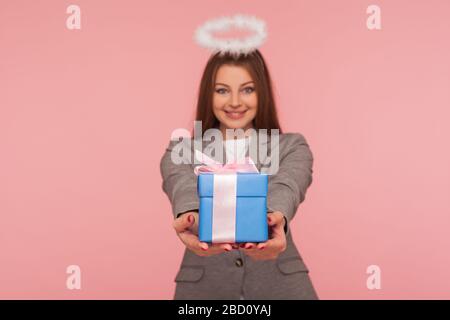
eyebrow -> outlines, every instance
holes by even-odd
[[[224,85],[222,86],[231,87],[229,85],[221,83],[215,83],[215,85]],[[250,83],[252,83],[255,81],[249,81],[240,85],[243,86]]]

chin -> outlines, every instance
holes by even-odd
[[[247,127],[249,123],[248,121],[234,121],[232,122],[227,121],[223,122],[227,128],[232,129],[243,129]]]
[[[249,117],[249,115],[246,115],[246,117],[239,119],[230,119],[225,113],[221,115],[221,117],[220,122],[224,124],[227,128],[234,129],[244,128],[248,126],[248,125],[252,123],[253,117]]]

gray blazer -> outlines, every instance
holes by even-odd
[[[268,212],[279,211],[283,213],[287,221],[285,229],[287,241],[287,248],[274,260],[255,261],[240,250],[235,249],[229,252],[207,257],[199,256],[186,248],[179,270],[175,278],[176,286],[174,299],[312,299],[319,299],[308,274],[309,271],[298,251],[292,239],[289,223],[295,216],[298,206],[305,199],[306,191],[312,182],[313,164],[313,155],[303,135],[298,133],[279,134],[279,166],[277,174],[269,175],[267,203]],[[171,150],[180,142],[175,140],[170,142],[160,162],[160,169],[163,181],[162,188],[170,200],[174,219],[184,212],[198,210],[199,206],[199,201],[197,193],[197,177],[194,173],[194,167],[198,164],[174,164],[171,159]],[[203,152],[207,154],[207,147],[210,142],[203,142]],[[264,160],[256,162],[257,169],[261,170]],[[267,136],[267,150],[271,147],[270,136]],[[194,142],[191,149],[194,150]]]

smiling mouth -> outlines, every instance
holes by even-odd
[[[234,112],[225,111],[225,115],[226,114],[228,118],[235,120],[243,118],[245,114],[247,111],[248,110],[244,110],[246,111]]]
[[[231,112],[225,111],[226,116],[232,119],[239,119],[243,117],[247,111],[246,109],[245,111],[237,112]]]

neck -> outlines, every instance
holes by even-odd
[[[241,138],[238,134],[238,136],[232,134],[231,136],[227,137],[226,132],[226,130],[230,128],[227,128],[226,128],[221,125],[220,124],[220,129],[222,133],[223,139],[224,140],[232,139]],[[249,129],[253,127],[253,126],[250,125],[245,128],[242,128],[242,129],[244,132],[244,138],[250,136],[250,131],[246,131]]]

